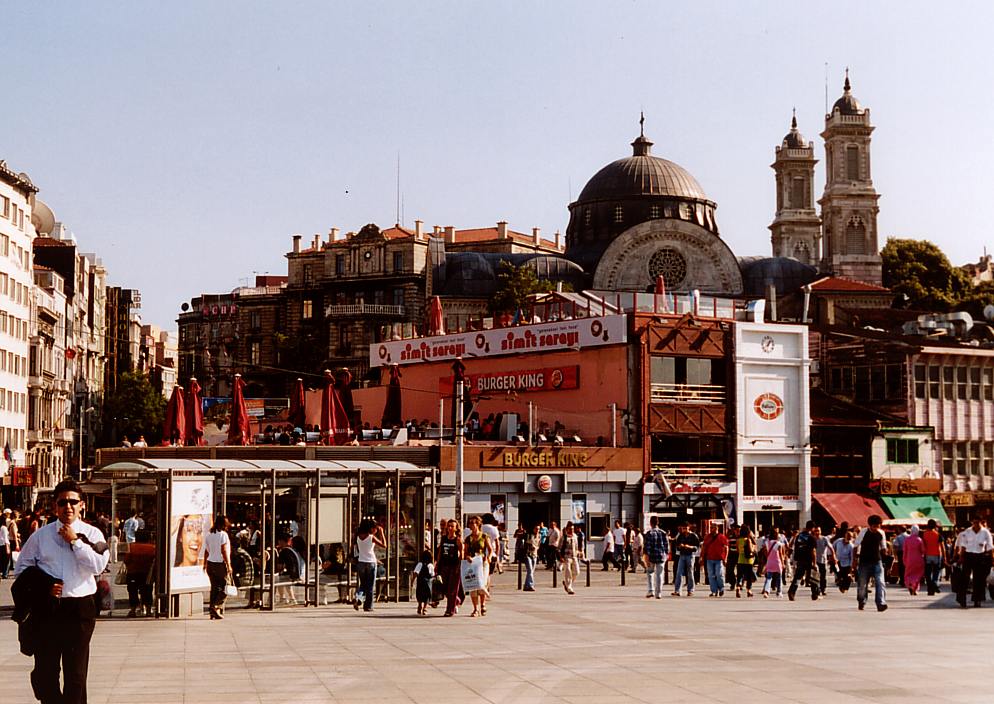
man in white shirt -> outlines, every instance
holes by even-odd
[[[963,571],[957,595],[957,600],[962,609],[967,607],[966,597],[971,575],[972,575],[973,607],[980,607],[985,598],[986,579],[991,569],[992,551],[994,551],[994,541],[988,528],[982,526],[980,517],[974,516],[971,522],[971,527],[960,533],[955,542],[956,553]]]
[[[547,569],[558,569],[559,557],[559,548],[562,537],[562,531],[560,530],[556,521],[551,521],[548,535],[547,563]]]
[[[122,528],[126,542],[129,543],[134,543],[136,540],[136,535],[139,528],[139,523],[136,510],[132,510],[131,515],[123,523]]]
[[[57,521],[51,522],[34,532],[24,544],[14,573],[18,576],[30,567],[37,567],[55,581],[51,588],[51,596],[57,600],[53,612],[37,623],[38,634],[34,669],[31,675],[33,691],[38,700],[45,703],[84,704],[86,700],[86,684],[89,656],[89,646],[95,624],[96,608],[96,576],[106,568],[109,558],[108,548],[101,530],[82,521],[83,497],[79,486],[71,479],[57,484],[54,491]],[[63,670],[64,686],[60,692],[60,662]]]

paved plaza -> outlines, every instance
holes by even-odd
[[[642,574],[620,588],[617,573],[593,572],[593,587],[578,587],[575,597],[551,588],[551,573],[542,570],[537,593],[516,592],[513,572],[499,576],[493,603],[485,618],[470,618],[466,609],[454,618],[443,618],[441,607],[427,617],[417,617],[414,604],[379,604],[372,614],[362,614],[343,604],[316,608],[286,607],[270,614],[230,607],[224,621],[125,619],[126,609],[99,620],[92,645],[89,690],[89,704],[222,702],[226,703],[409,702],[425,703],[582,702],[832,702],[989,702],[994,700],[990,637],[994,608],[959,610],[948,595],[911,598],[892,589],[888,612],[857,612],[853,592],[812,602],[803,589],[796,601],[735,598],[711,599],[700,589],[693,598],[645,599]],[[4,702],[34,702],[27,677],[32,661],[18,652],[16,630],[5,608],[0,647]],[[9,605],[9,582],[3,582],[3,605]]]

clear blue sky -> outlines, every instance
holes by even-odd
[[[992,7],[989,3],[828,3],[816,10],[805,3],[521,2],[128,2],[7,4],[4,11],[0,158],[30,174],[56,215],[74,231],[83,249],[102,256],[113,283],[142,289],[145,321],[172,327],[181,303],[200,293],[230,290],[255,272],[284,273],[291,232],[309,235],[395,222],[396,158],[401,159],[405,221],[478,228],[505,219],[516,230],[565,231],[568,201],[602,165],[629,154],[641,109],[655,151],[693,172],[713,200],[723,236],[738,255],[770,253],[768,225],[774,215],[772,152],[787,130],[793,105],[804,135],[817,142],[824,117],[826,62],[831,102],[841,93],[844,66],[850,66],[855,96],[873,111],[873,179],[880,194],[880,234],[933,239],[958,263],[975,260],[987,242],[994,142],[994,94],[990,85]]]

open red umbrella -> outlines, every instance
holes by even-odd
[[[444,317],[441,301],[439,296],[434,296],[430,302],[428,311],[427,330],[427,335],[441,335],[445,334]]]
[[[403,423],[402,416],[402,406],[401,387],[400,383],[401,373],[398,365],[395,364],[390,367],[390,381],[386,393],[386,400],[381,425],[384,428],[391,428],[394,426],[399,426]]]
[[[330,370],[325,370],[324,377],[324,386],[322,392],[321,417],[321,423],[322,443],[328,445],[339,445],[348,442],[350,429],[347,415],[335,387],[335,380]]]
[[[240,374],[235,374],[232,393],[231,408],[227,441],[226,445],[247,445],[251,444],[250,422],[244,397],[244,391],[245,383]]]
[[[183,387],[178,385],[173,388],[172,393],[166,408],[162,436],[162,445],[183,445],[186,434],[186,421],[184,409],[184,400]]]
[[[201,388],[195,376],[191,377],[186,391],[185,408],[185,441],[188,446],[199,446],[203,444],[204,429],[202,401],[200,396]]]
[[[296,427],[303,428],[306,420],[305,409],[306,403],[304,385],[302,378],[297,378],[290,397],[289,413],[288,418],[289,422]]]

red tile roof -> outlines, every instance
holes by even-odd
[[[395,224],[394,226],[381,230],[381,234],[388,239],[398,239],[415,236],[415,231]]]
[[[841,292],[890,293],[890,290],[884,287],[841,277],[833,277],[829,276],[816,280],[810,284],[812,291],[823,292]]]
[[[459,230],[455,230],[455,243],[482,242],[493,241],[499,239],[498,231],[496,227],[488,227],[486,228],[475,228]],[[533,238],[531,235],[507,229],[507,233],[510,239],[521,244],[533,244]],[[553,240],[541,239],[541,246],[549,248],[555,248],[556,244]]]
[[[72,241],[64,240],[58,240],[48,237],[43,236],[37,237],[32,241],[32,247],[73,247],[76,245]]]

